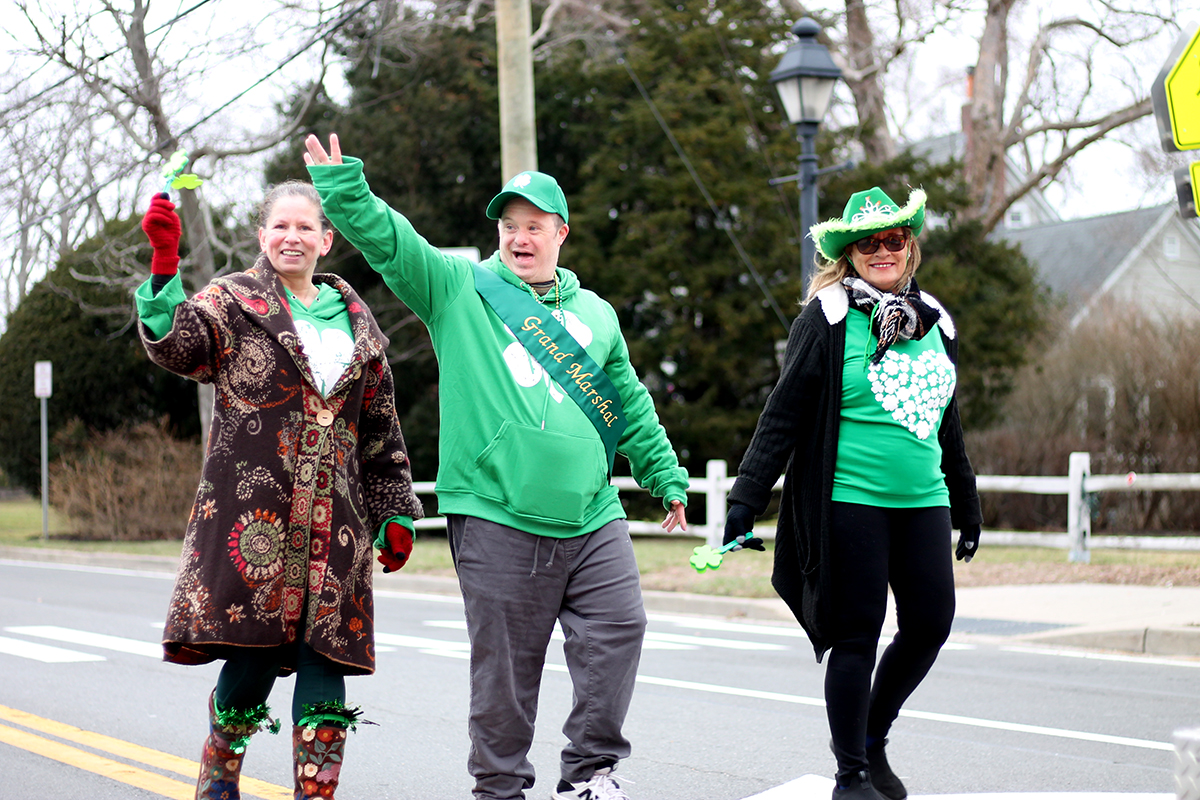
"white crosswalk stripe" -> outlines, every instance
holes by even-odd
[[[14,626],[4,628],[8,632],[26,636],[48,639],[64,643],[86,646],[161,659],[163,653],[161,644],[54,626]]]
[[[106,660],[103,656],[70,650],[47,645],[4,637],[0,637],[0,653],[40,661],[44,663],[65,663],[102,661]]]

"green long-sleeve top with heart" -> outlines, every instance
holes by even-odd
[[[844,351],[840,424],[832,501],[892,508],[948,507],[949,496],[941,466],[942,452],[937,435],[945,409],[954,394],[957,368],[947,355],[941,336],[936,334],[892,344],[879,364],[871,364],[869,357],[876,350],[877,338],[871,333],[871,315],[852,307],[846,317],[846,339]]]
[[[829,646],[828,627],[831,617],[830,520],[839,450],[847,357],[859,356],[858,368],[861,372],[863,345],[848,349],[850,304],[844,287],[837,283],[820,291],[793,322],[778,382],[767,401],[740,466],[728,500],[746,505],[761,515],[772,498],[772,488],[782,472],[785,480],[780,500],[772,584],[806,630],[819,660]],[[940,468],[948,495],[952,526],[978,525],[982,520],[974,472],[967,457],[956,399],[951,395],[935,429],[940,452]],[[924,301],[941,312],[936,332],[925,336],[938,338],[950,363],[957,363],[958,343],[954,323],[934,297],[922,292]],[[910,466],[881,451],[875,465],[875,479],[886,483]]]
[[[318,295],[308,307],[304,306],[291,291],[281,286],[287,300],[287,310],[291,315],[294,328],[307,359],[313,386],[324,398],[328,396],[353,359],[354,340],[349,312],[342,294],[330,284],[317,282]],[[162,339],[172,329],[176,308],[187,299],[177,272],[156,293],[152,278],[141,285],[135,294],[140,320],[156,339]],[[396,516],[385,521],[379,526],[374,543],[379,548],[386,547],[385,527],[392,522],[413,530],[412,517]]]

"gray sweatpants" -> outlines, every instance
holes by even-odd
[[[526,755],[532,743],[540,682],[548,644],[557,618],[565,635],[564,654],[573,686],[573,707],[562,729],[569,742],[562,751],[561,776],[571,782],[589,779],[598,765],[625,759],[632,748],[621,732],[633,691],[646,622],[636,563],[625,520],[616,520],[591,533],[565,540],[541,537],[475,517],[448,514],[449,538],[464,600],[471,651],[470,740],[469,771],[476,781],[474,796],[494,800],[521,798],[534,784],[534,770]]]

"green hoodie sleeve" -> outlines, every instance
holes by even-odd
[[[679,465],[676,455],[664,429],[659,420],[650,393],[640,381],[630,361],[627,345],[622,335],[618,333],[615,344],[603,369],[618,390],[629,425],[618,444],[618,451],[629,459],[634,479],[653,496],[662,498],[664,507],[669,510],[671,501],[678,500],[686,506],[689,482],[686,470]],[[612,325],[619,331],[619,322],[613,309],[605,303]]]
[[[323,210],[335,228],[363,254],[371,267],[382,275],[386,284],[420,318],[428,324],[467,284],[471,266],[469,259],[444,254],[418,234],[406,218],[372,193],[365,178],[362,160],[346,156],[342,165],[314,165],[307,168],[322,201]]]
[[[156,341],[161,339],[172,329],[176,307],[187,299],[177,272],[156,296],[151,287],[151,279],[147,279],[135,292],[136,304],[140,320]]]

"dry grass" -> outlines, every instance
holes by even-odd
[[[1075,564],[1067,562],[1065,551],[1045,548],[985,547],[970,564],[956,562],[955,571],[956,585],[961,587],[1014,584],[1077,583],[1081,582],[1159,586],[1200,586],[1200,551],[1178,551],[1092,550],[1089,564]]]

